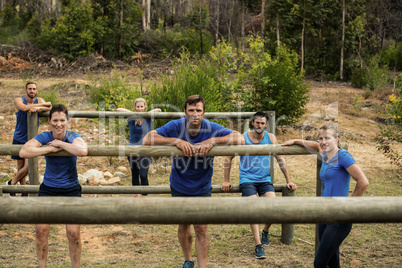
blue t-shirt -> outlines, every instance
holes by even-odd
[[[350,175],[346,169],[350,166],[357,163],[355,161],[348,151],[342,149],[338,150],[337,154],[327,163],[324,161],[327,157],[325,152],[323,152],[323,159],[320,174],[321,182],[322,180],[321,196],[325,197],[336,196],[348,196],[349,187],[350,183]]]
[[[152,126],[153,123],[151,119],[145,119],[141,125],[141,126],[135,124],[136,119],[130,119],[129,117],[128,121],[130,136],[129,145],[142,145],[142,141],[144,136],[151,130]]]
[[[78,180],[77,169],[76,165],[77,157],[75,156],[45,156],[46,163],[46,167],[43,182],[46,186],[60,188],[70,188],[75,186],[79,184]],[[43,145],[45,145],[54,140],[52,135],[52,131],[48,131],[37,135],[34,138]],[[71,131],[66,131],[66,136],[63,140],[63,142],[72,143],[77,138],[81,136]]]
[[[270,165],[270,155],[258,155],[256,156],[241,156],[239,166],[240,173],[239,178],[239,184],[246,183],[252,183],[271,182]],[[262,145],[271,144],[271,140],[270,140],[268,132],[264,130],[264,135],[263,139],[260,143],[256,143],[252,142],[247,132],[244,133],[245,143],[247,145]]]
[[[16,113],[16,124],[15,131],[12,139],[21,143],[26,143],[28,140],[27,132],[28,134],[27,125],[27,113],[29,112],[20,110]],[[24,96],[23,98],[22,96],[23,102],[26,106],[28,104]],[[35,97],[34,104],[38,104],[38,99],[36,98]],[[38,127],[39,125],[39,116],[38,118]]]
[[[209,192],[212,187],[211,182],[213,171],[213,157],[173,157],[172,166],[172,170],[170,176],[170,183],[172,188],[178,192],[187,195],[199,195]],[[178,138],[186,141],[192,144],[196,144],[214,137],[222,137],[230,134],[234,131],[225,128],[219,124],[203,119],[201,124],[201,128],[196,136],[190,136],[186,124],[186,118],[176,119],[155,130],[160,136]]]

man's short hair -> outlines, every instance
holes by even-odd
[[[205,111],[205,101],[203,97],[199,95],[192,95],[188,97],[185,102],[184,106],[184,110],[186,110],[188,104],[189,105],[194,105],[200,102],[202,102],[204,111]]]
[[[67,121],[69,117],[68,116],[68,112],[67,108],[63,105],[61,104],[57,104],[53,106],[52,107],[49,113],[49,119],[53,118],[52,117],[52,114],[56,112],[65,113],[66,115]]]
[[[256,112],[252,117],[251,123],[252,122],[254,122],[254,119],[259,118],[264,118],[265,116],[267,124],[269,120],[267,114],[264,112],[258,111],[260,112]]]
[[[36,82],[30,81],[29,80],[26,84],[25,88],[27,89],[27,86],[31,84],[33,84],[37,86]]]

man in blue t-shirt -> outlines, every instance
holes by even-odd
[[[249,155],[245,156],[241,156],[239,166],[240,173],[239,176],[239,183],[243,198],[244,197],[257,197],[257,193],[261,197],[275,197],[275,190],[271,180],[270,159],[270,155]],[[274,134],[265,131],[268,121],[266,114],[262,112],[256,112],[252,118],[252,122],[253,130],[244,133],[245,145],[258,145],[277,144],[277,140]],[[268,232],[270,225],[266,223],[260,237],[259,232],[259,224],[250,224],[255,242],[255,255],[257,259],[262,259],[266,258],[263,245],[269,245],[269,239]],[[287,186],[290,191],[295,191],[298,187],[293,183],[291,182],[285,159],[280,155],[275,155],[281,170],[286,180]],[[229,192],[232,187],[230,180],[230,172],[232,160],[234,156],[227,156],[225,163],[224,174],[224,181],[222,185],[222,190],[225,192]]]
[[[185,157],[173,157],[170,181],[172,196],[187,197],[203,196],[206,197],[211,196],[211,180],[213,172],[213,157],[207,156],[209,150],[216,145],[242,144],[243,140],[240,133],[227,129],[216,123],[211,122],[203,118],[205,111],[205,100],[199,95],[192,95],[185,100],[184,110],[186,117],[176,120],[170,121],[162,127],[148,133],[143,140],[143,145],[174,145],[183,151]],[[194,225],[194,230],[196,234],[196,246],[198,265],[200,267],[206,267],[209,244],[209,238],[207,229],[207,225]],[[190,225],[179,225],[178,231],[178,235],[185,259],[184,267],[194,267],[194,263],[192,260],[192,235]]]
[[[19,97],[14,100],[14,104],[16,109],[16,124],[15,131],[13,137],[13,144],[24,144],[28,141],[27,132],[27,113],[42,111],[49,111],[51,108],[51,102],[46,102],[41,98],[37,96],[38,91],[36,82],[27,82],[25,91],[27,95],[23,97]],[[14,185],[20,182],[20,185],[25,185],[25,178],[28,174],[28,160],[21,158],[18,156],[12,156],[12,160],[13,159],[17,160],[17,168],[18,170],[15,176],[12,180],[6,182],[6,185]],[[11,196],[15,196],[15,194],[10,194]],[[24,197],[28,194],[23,194]]]

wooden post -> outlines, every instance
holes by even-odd
[[[274,111],[268,111],[264,112],[268,115],[268,119],[269,121],[268,126],[269,124],[269,129],[268,131],[275,135],[276,133],[276,124],[275,120],[276,120]],[[275,181],[274,176],[274,169],[275,163],[273,155],[271,153],[270,162],[271,181],[271,182],[273,185]]]
[[[184,156],[183,152],[175,146],[169,145],[142,146],[136,145],[127,145],[123,146],[113,145],[104,146],[94,145],[88,145],[88,156],[125,156],[129,155],[138,156]],[[229,145],[215,146],[208,152],[208,156],[227,156],[250,155],[265,155],[269,154],[278,155],[308,155],[312,153],[302,146],[297,145],[287,146],[282,146],[278,144],[273,145]],[[20,148],[21,150],[22,145],[8,145],[0,144],[0,155],[18,155]],[[59,151],[61,152],[45,154],[48,156],[71,156],[71,154],[65,151]]]
[[[110,197],[88,198],[54,197],[6,198],[0,198],[0,224],[33,224],[37,223],[50,224],[239,224],[262,223],[362,223],[379,223],[402,222],[402,196],[389,196],[385,197],[328,197],[256,198],[232,197],[215,197],[211,198],[199,197],[186,198],[176,197],[163,198],[159,197],[140,198],[130,197]]]
[[[317,158],[316,177],[316,196],[319,197],[321,196],[321,191],[322,183],[320,177],[320,172],[322,164],[322,156],[319,154],[317,154]],[[315,231],[315,252],[316,254],[319,246],[319,245],[318,224],[316,224]]]
[[[171,190],[169,185],[143,186],[92,186],[82,185],[82,194],[170,194]],[[39,185],[5,185],[0,187],[4,193],[24,193],[33,194],[37,195],[39,191]],[[211,193],[216,194],[224,193],[221,189],[221,185],[212,185]],[[275,192],[281,192],[286,185],[282,184],[275,184],[274,186]],[[229,193],[241,193],[239,185],[234,185]]]
[[[281,242],[288,245],[292,244],[294,240],[294,224],[282,224],[282,231]],[[286,186],[286,185],[282,187],[282,196],[287,197],[291,196],[292,198],[295,194],[296,193],[289,191],[289,190]]]
[[[31,113],[27,112],[27,122],[28,136],[28,140],[32,139],[33,137],[37,135],[38,131],[38,113],[35,112]],[[38,168],[38,158],[36,157],[37,158],[28,159],[28,163],[29,183],[32,185],[38,185],[39,183]]]

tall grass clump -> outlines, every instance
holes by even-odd
[[[152,84],[150,88],[150,93],[148,102],[148,106],[152,105],[161,109],[165,112],[183,112],[185,100],[188,96],[197,94],[202,96],[205,100],[206,104],[206,112],[212,112],[221,111],[223,106],[220,96],[221,89],[223,88],[223,82],[219,80],[218,73],[212,64],[206,59],[198,59],[192,60],[189,54],[184,52],[173,64],[172,71],[166,74],[161,74],[161,82]],[[155,124],[156,127],[164,124],[169,120],[158,120]]]

